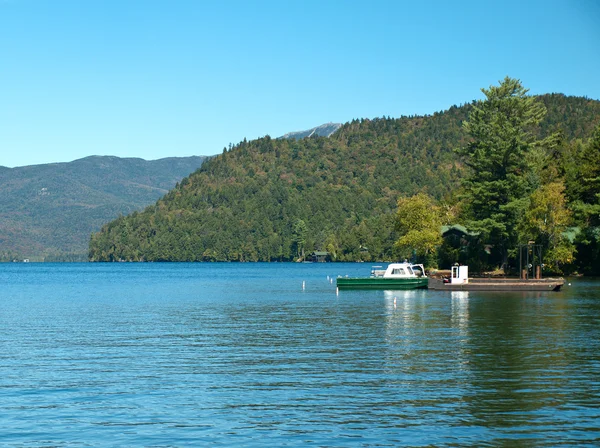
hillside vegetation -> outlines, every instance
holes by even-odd
[[[456,193],[464,168],[454,149],[464,146],[468,140],[462,126],[473,106],[467,104],[428,116],[355,120],[345,124],[329,138],[315,137],[293,140],[264,138],[242,142],[203,164],[202,168],[183,180],[156,204],[107,224],[91,238],[89,255],[92,261],[140,260],[151,261],[257,261],[294,260],[313,250],[327,250],[337,260],[390,260],[397,256],[394,252],[394,216],[399,198],[424,192],[436,199],[452,219]],[[600,121],[600,101],[554,94],[539,97],[549,111],[538,129],[542,137],[558,130],[562,139],[560,151],[567,152],[575,141],[588,138]],[[559,164],[561,152],[556,159]]]
[[[99,230],[103,224],[121,215],[140,210],[153,203],[175,186],[177,182],[201,166],[204,157],[169,158],[152,161],[103,156],[93,156],[71,162],[28,166],[13,168],[0,167],[0,261],[28,258],[36,260],[87,260],[89,240],[91,233]]]

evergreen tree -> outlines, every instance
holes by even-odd
[[[307,234],[308,229],[305,222],[301,219],[297,219],[294,224],[293,233],[293,241],[296,248],[298,258],[304,260],[304,250],[306,242]]]
[[[580,185],[579,192],[580,196],[579,199],[588,204],[600,204],[600,126],[598,126],[582,152],[580,159],[578,160],[579,172],[579,176],[578,180]]]
[[[539,183],[531,158],[534,148],[549,146],[553,136],[540,140],[536,136],[537,126],[543,118],[547,109],[533,97],[527,96],[527,91],[518,80],[507,77],[497,86],[492,86],[488,89],[481,89],[487,98],[474,104],[468,120],[462,125],[472,140],[465,146],[458,150],[469,170],[462,182],[468,215],[468,227],[473,231],[480,232],[487,242],[494,245],[498,257],[497,261],[506,267],[509,251],[517,247],[518,239],[517,226],[527,206],[529,196]]]
[[[578,267],[581,272],[594,275],[600,275],[600,126],[598,126],[589,140],[580,153],[579,162],[579,168],[576,185],[574,187],[576,200],[572,206],[577,218],[581,231],[577,238]]]

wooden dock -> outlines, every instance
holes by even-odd
[[[436,290],[459,291],[559,291],[565,282],[563,278],[531,279],[505,278],[469,278],[468,283],[460,284],[455,284],[445,283],[442,279],[430,277],[428,283],[428,289]]]

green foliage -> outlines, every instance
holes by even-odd
[[[345,124],[329,138],[313,137],[297,140],[263,138],[251,141],[243,141],[204,163],[201,169],[186,178],[154,205],[104,225],[101,231],[92,235],[89,254],[92,261],[140,260],[153,261],[292,261],[303,251],[326,250],[338,261],[396,260],[400,254],[394,245],[400,238],[395,226],[398,197],[408,197],[423,193],[439,202],[444,223],[451,223],[463,209],[473,211],[466,202],[458,206],[455,195],[466,168],[452,148],[468,146],[468,137],[462,126],[470,111],[487,106],[468,104],[429,116],[355,120]],[[516,198],[503,204],[500,215],[523,213],[527,207],[527,198],[543,181],[541,173],[549,158],[542,154],[537,158],[532,156],[525,166],[529,169],[527,181],[515,179],[520,169],[515,168],[506,181],[508,185],[497,185],[497,189],[510,187],[514,181],[526,199],[518,208]],[[582,102],[581,127],[562,129],[565,145],[574,137],[584,138],[594,111],[600,111],[599,102]],[[550,134],[557,129],[555,111],[561,112],[570,99],[563,96],[544,97],[552,123],[540,126]],[[536,150],[535,143],[548,135],[537,128],[530,130],[528,124],[525,135],[514,134]],[[523,162],[515,157],[508,157],[516,166]],[[432,235],[427,240],[410,243],[426,246]],[[297,226],[302,220],[306,230]]]
[[[543,259],[548,269],[552,272],[562,272],[562,266],[573,262],[574,256],[574,246],[564,234],[571,223],[571,213],[567,206],[564,192],[565,188],[563,182],[553,182],[541,187],[532,193],[528,207],[519,225],[519,231],[522,236],[520,242],[524,244],[531,240],[542,245],[545,251]]]
[[[576,152],[578,156],[578,169],[570,171],[575,174],[570,178],[573,179],[571,196],[574,200],[572,206],[577,223],[581,230],[576,241],[576,246],[578,254],[577,266],[580,271],[589,274],[600,275],[600,124],[595,130],[589,141],[585,144],[578,143]]]
[[[296,252],[299,259],[304,259],[304,249],[306,242],[307,235],[308,229],[305,222],[301,219],[297,219],[294,225],[293,230],[293,242],[296,248]]]
[[[0,262],[6,262],[19,261],[23,260],[23,257],[19,254],[9,251],[3,251],[1,252],[0,253]]]
[[[209,260],[262,261],[291,260],[314,250],[329,250],[336,261],[391,259],[395,235],[393,220],[396,198],[401,195],[411,195],[423,190],[438,198],[457,186],[457,174],[461,171],[450,148],[462,141],[461,121],[465,115],[462,109],[454,108],[448,113],[430,117],[364,120],[356,120],[343,126],[330,138],[314,137],[298,140],[275,140],[268,137],[252,141],[245,141],[206,162],[200,170],[184,180],[155,205],[142,212],[107,224],[101,232],[93,235],[90,244],[90,260],[143,260],[200,261]],[[296,225],[301,220],[307,229],[300,231]]]
[[[579,97],[565,96],[564,94],[553,93],[535,97],[543,103],[547,110],[547,114],[539,125],[537,132],[538,139],[557,132],[561,135],[565,141],[573,141],[579,139],[585,139],[589,138],[594,130],[600,123],[600,102],[586,97]]]
[[[398,207],[396,215],[396,227],[399,237],[395,244],[401,256],[408,258],[415,252],[418,257],[432,267],[437,267],[435,262],[437,249],[442,243],[440,229],[442,225],[442,213],[440,207],[436,205],[435,201],[426,194],[421,193],[409,198],[400,198],[398,201]]]
[[[71,162],[12,168],[0,168],[0,252],[12,252],[18,260],[26,258],[53,261],[74,261],[87,260],[90,233],[100,230],[102,225],[120,215],[142,209],[155,201],[175,186],[177,182],[201,165],[203,157],[171,158],[151,161],[103,156],[93,156]]]
[[[600,226],[585,226],[575,240],[577,254],[576,267],[581,274],[600,276]]]
[[[471,138],[468,144],[458,151],[469,169],[463,179],[465,201],[468,205],[468,228],[484,235],[484,239],[495,246],[503,264],[507,263],[509,249],[516,247],[518,238],[517,226],[527,206],[527,198],[532,191],[539,186],[541,180],[533,165],[533,149],[549,147],[554,140],[554,135],[539,140],[534,132],[546,113],[546,108],[533,97],[527,96],[527,91],[518,80],[506,77],[498,86],[492,86],[488,89],[481,89],[487,98],[475,104],[463,127]]]
[[[578,199],[587,204],[595,204],[600,202],[600,126],[598,126],[587,144],[583,148],[577,161],[579,167],[575,189]]]

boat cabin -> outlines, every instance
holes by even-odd
[[[371,272],[371,277],[396,278],[408,278],[425,277],[425,271],[423,265],[419,264],[412,265],[414,264],[404,262],[406,263],[392,263],[385,269],[381,266],[373,266]]]

